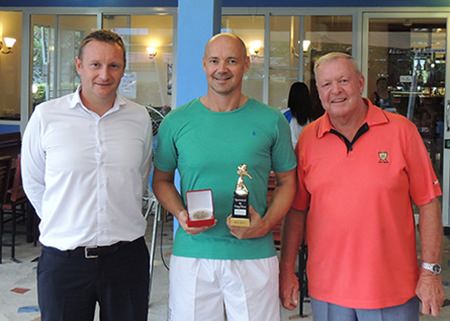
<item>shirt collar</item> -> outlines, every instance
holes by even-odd
[[[368,106],[368,111],[365,119],[365,123],[367,123],[369,127],[382,124],[388,123],[388,118],[383,110],[373,104],[369,99],[363,98],[364,103]],[[334,128],[329,118],[328,112],[326,113],[320,118],[319,123],[318,130],[317,134],[318,138],[322,138],[325,134],[329,133],[332,128]]]
[[[81,85],[79,85],[74,93],[70,102],[69,108],[74,108],[78,106],[86,108],[82,103],[80,95]],[[126,105],[126,101],[124,99],[121,95],[117,94],[113,105],[109,112],[112,112],[117,110],[121,107],[125,105]]]
[[[69,108],[74,108],[78,105],[83,106],[80,96],[80,92],[81,86],[79,85],[74,93],[73,93]]]

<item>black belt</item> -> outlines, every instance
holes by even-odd
[[[126,244],[131,243],[122,241],[108,246],[87,247],[83,247],[77,248],[72,251],[80,251],[84,252],[84,257],[88,259],[98,258],[99,256],[103,256],[108,255],[114,253],[119,250],[120,247]]]
[[[44,250],[57,255],[69,257],[83,257],[87,259],[94,259],[100,257],[109,255],[114,253],[118,251],[122,247],[129,244],[134,243],[141,239],[141,237],[131,242],[127,241],[121,241],[107,246],[85,247],[78,247],[72,250],[61,251],[61,250],[51,247],[43,246]]]

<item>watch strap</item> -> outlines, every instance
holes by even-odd
[[[436,263],[434,263],[422,262],[422,265],[421,265],[423,269],[429,271],[435,275],[439,275],[441,273],[442,269],[440,264]]]

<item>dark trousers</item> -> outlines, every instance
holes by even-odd
[[[98,258],[86,258],[84,248],[79,248],[72,251],[62,251],[49,247],[43,247],[38,266],[38,299],[42,321],[90,321],[94,319],[95,306],[98,301],[100,308],[100,321],[147,321],[149,293],[149,256],[147,247],[143,237],[131,242],[118,244],[98,253]]]

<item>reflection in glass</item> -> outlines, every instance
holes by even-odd
[[[269,80],[269,105],[276,106],[280,108],[287,107],[287,103],[289,91],[291,84],[299,80],[299,55],[300,27],[300,18],[296,16],[270,16],[270,57]]]
[[[382,18],[371,18],[369,22],[368,75],[367,83],[369,96],[376,102],[377,83],[382,79],[386,79],[387,90],[392,103],[392,110],[405,116],[415,123],[430,154],[437,176],[442,177],[442,171],[445,84],[446,27],[446,20],[437,18],[424,19]]]
[[[0,119],[5,120],[20,120],[20,108],[21,100],[20,96],[21,86],[21,54],[23,42],[22,39],[22,13],[20,12],[0,11],[0,40],[3,40],[3,52],[7,51],[7,36],[16,39],[12,52],[6,54],[0,53]]]
[[[31,22],[33,32],[32,47],[32,83],[31,87],[32,109],[41,102],[59,97],[74,91],[80,82],[74,66],[74,60],[78,53],[79,46],[82,38],[94,29],[96,25],[96,15],[32,15]]]
[[[307,52],[304,52],[304,82],[309,86],[314,109],[318,114],[323,110],[317,93],[313,71],[314,63],[320,56],[333,51],[345,52],[352,55],[352,16],[309,16],[304,18],[305,34],[305,39],[312,41]]]
[[[169,15],[103,15],[103,28],[110,29],[121,35],[125,43],[127,54],[127,64],[125,74],[122,80],[119,88],[119,92],[126,97],[143,105],[160,106],[170,106],[171,102],[172,86],[173,44],[173,17]],[[151,47],[151,53],[148,52]]]
[[[123,37],[127,51],[127,66],[119,91],[125,96],[141,104],[157,106],[170,105],[172,85],[172,65],[173,19],[171,15],[103,15],[103,28],[112,29]],[[74,60],[77,55],[81,40],[90,32],[96,29],[97,21],[97,15],[32,15],[32,28],[33,32],[32,59],[33,80],[31,85],[32,101],[33,107],[42,102],[51,99],[73,92],[79,84],[79,79],[74,66]],[[146,47],[156,47],[156,54],[149,58]]]
[[[222,32],[230,32],[235,34],[242,38],[247,47],[247,51],[251,60],[250,69],[244,77],[243,84],[243,92],[249,96],[262,101],[264,70],[264,55],[265,51],[264,44],[264,16],[222,16]]]

